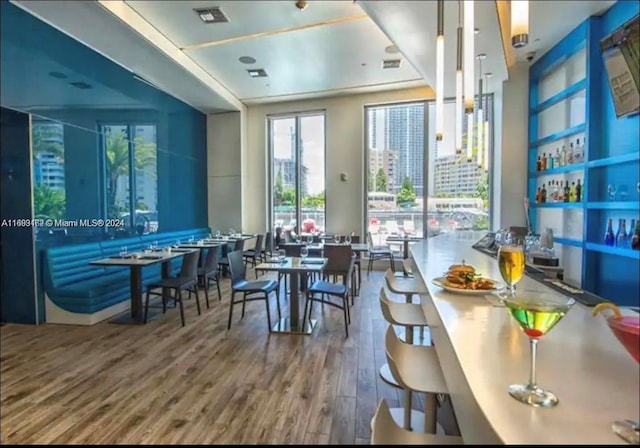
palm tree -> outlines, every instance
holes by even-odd
[[[34,200],[34,217],[45,217],[53,219],[59,219],[63,218],[65,212],[66,202],[64,192],[55,190],[45,185],[36,185],[33,190]]]

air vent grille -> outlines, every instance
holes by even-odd
[[[401,60],[399,59],[393,59],[391,60],[383,60],[382,63],[382,68],[385,69],[399,68],[401,64]]]
[[[252,78],[262,77],[266,77],[268,76],[265,70],[263,69],[249,69],[247,71]]]
[[[85,90],[93,88],[92,87],[92,86],[84,82],[80,82],[70,82],[69,84],[79,89]]]
[[[229,22],[228,18],[221,9],[221,8],[216,6],[216,7],[197,9],[193,9],[202,21],[208,24],[215,23],[224,23]]]

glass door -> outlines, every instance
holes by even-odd
[[[290,235],[315,235],[323,232],[325,227],[325,113],[317,113],[269,118],[269,130],[271,169],[270,180],[271,201],[270,226],[275,233],[280,229],[285,239]]]

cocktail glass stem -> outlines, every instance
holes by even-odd
[[[537,347],[538,339],[529,338],[530,342],[531,362],[530,367],[529,388],[532,390],[536,389],[537,385],[536,384],[536,361]]]

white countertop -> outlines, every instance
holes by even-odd
[[[529,340],[504,308],[491,306],[483,297],[450,293],[432,284],[431,279],[444,275],[450,265],[464,260],[485,277],[501,280],[496,260],[475,250],[471,246],[484,234],[475,232],[446,234],[417,243],[411,249],[420,276],[424,279],[431,296],[422,296],[422,303],[465,444],[625,444],[610,428],[614,420],[639,420],[640,398],[639,366],[616,339],[601,316],[591,317],[592,309],[577,302],[567,314],[538,344],[537,363],[537,381],[539,386],[555,393],[560,402],[555,408],[533,408],[517,401],[507,394],[509,384],[528,382],[530,362]],[[517,288],[555,292],[542,284],[525,276]]]

